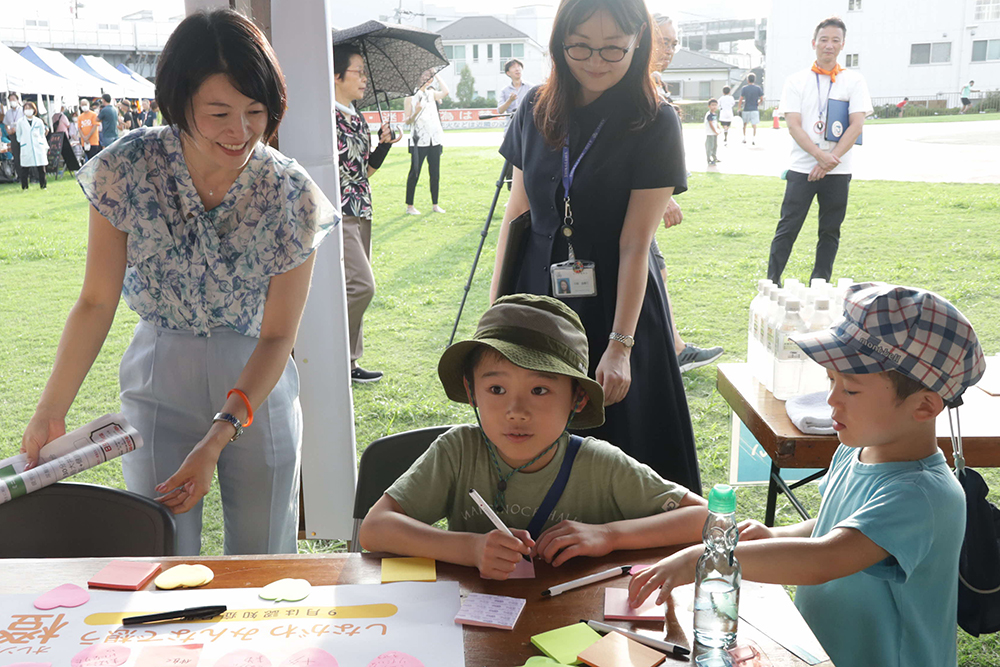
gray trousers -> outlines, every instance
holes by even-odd
[[[174,474],[197,443],[205,436],[257,344],[257,340],[226,328],[213,329],[210,336],[201,337],[140,322],[119,367],[122,411],[140,433],[145,445],[121,458],[127,489],[153,499],[161,495],[154,488]],[[298,375],[293,359],[289,358],[283,374],[267,399],[255,412],[253,423],[240,438],[224,447],[217,466],[224,518],[224,550],[226,554],[296,553],[297,549],[299,478],[302,427]],[[196,556],[201,552],[202,501],[186,513],[174,515],[177,524],[179,555]]]
[[[363,316],[375,293],[375,281],[370,261],[371,253],[371,236],[372,224],[370,219],[351,216],[344,216],[342,225],[349,336],[352,369],[357,366],[357,360],[363,355]]]

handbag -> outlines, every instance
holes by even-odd
[[[528,239],[531,232],[531,218],[529,209],[508,223],[508,232],[504,249],[504,258],[500,268],[496,298],[515,293],[518,279],[523,263]]]

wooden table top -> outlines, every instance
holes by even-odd
[[[725,363],[717,366],[717,389],[745,425],[779,468],[824,468],[828,466],[839,443],[837,436],[821,436],[804,434],[793,425],[786,413],[785,402],[777,399],[752,377],[748,363]],[[963,395],[964,405],[960,408],[961,428],[967,465],[974,467],[1000,467],[1000,423],[991,418],[1000,408],[1000,397],[994,397],[973,386]],[[938,443],[951,466],[953,463],[947,409],[938,418],[936,423]]]
[[[508,631],[466,626],[464,630],[465,662],[468,667],[509,667],[522,664],[530,657],[541,654],[530,642],[530,636],[584,619],[603,619],[603,587],[627,587],[628,577],[624,576],[545,599],[540,593],[550,586],[624,564],[652,563],[671,553],[673,549],[653,549],[640,551],[614,553],[602,558],[575,558],[556,569],[543,562],[536,562],[536,578],[503,582],[481,579],[476,569],[437,562],[438,581],[459,581],[462,594],[473,592],[526,598],[528,602],[514,630]],[[261,587],[277,579],[291,577],[306,579],[315,585],[358,584],[379,584],[381,579],[381,554],[330,554],[326,555],[264,556],[147,559],[163,563],[164,569],[179,563],[203,563],[215,571],[215,578],[206,588]],[[88,579],[111,559],[7,559],[0,562],[0,593],[40,593],[65,583],[73,583],[85,587]],[[753,639],[768,656],[775,667],[800,667],[806,664],[748,623],[740,622],[739,640]],[[780,586],[749,585],[744,587],[743,598],[802,622]],[[678,604],[669,624],[667,640],[690,647],[692,616],[686,605]],[[636,623],[608,621],[613,625],[663,638],[662,624]],[[665,665],[688,662],[668,657]],[[145,590],[154,590],[151,582]]]

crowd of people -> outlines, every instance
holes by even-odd
[[[548,45],[554,66],[547,82],[528,88],[518,60],[506,65],[512,83],[501,106],[514,113],[499,151],[512,168],[487,309],[472,338],[447,348],[437,370],[447,397],[471,407],[475,422],[449,430],[381,497],[363,522],[359,539],[366,548],[471,565],[488,578],[506,579],[526,555],[558,565],[571,558],[698,541],[708,511],[666,286],[652,241],[659,226],[681,221],[675,197],[688,189],[681,124],[652,74],[677,44],[668,22],[654,22],[642,0],[562,0]],[[202,502],[217,471],[224,515],[226,554],[296,552],[301,421],[293,348],[319,245],[339,221],[334,206],[296,161],[268,146],[284,115],[287,92],[278,59],[259,28],[233,10],[191,14],[172,33],[157,64],[157,100],[163,123],[103,96],[97,114],[81,105],[79,140],[86,150],[100,146],[76,175],[90,206],[87,267],[81,294],[68,316],[54,367],[21,441],[31,467],[44,444],[65,432],[65,417],[106,337],[121,296],[140,318],[120,369],[122,410],[147,445],[122,459],[127,488],[168,506],[175,513],[181,555],[200,553]],[[796,604],[837,664],[956,665],[956,586],[964,513],[963,494],[936,445],[935,418],[983,375],[983,354],[970,324],[951,304],[929,291],[863,283],[846,295],[844,321],[793,340],[831,376],[830,403],[841,444],[821,488],[825,498],[817,519],[779,530],[744,521],[737,553],[747,580],[800,585]],[[821,246],[813,274],[829,278],[850,182],[849,153],[871,108],[863,78],[836,65],[847,33],[842,20],[822,20],[812,38],[816,62],[786,82],[782,103],[796,145],[768,270],[777,284],[811,198],[820,201]],[[399,137],[388,123],[379,128],[376,146],[356,105],[368,87],[363,52],[346,45],[334,51],[334,76],[352,381],[376,382],[382,374],[361,368],[363,316],[375,290],[371,264],[372,178]],[[426,158],[435,212],[442,140],[435,106],[449,90],[429,73],[405,110],[413,126],[407,210]],[[633,603],[693,579],[696,547],[665,559],[631,580]],[[466,492],[480,488],[511,531],[497,530]],[[746,85],[739,102],[751,131],[761,95]],[[15,129],[19,139],[34,137],[37,111],[29,101]],[[530,231],[515,244],[508,223],[530,214]],[[715,104],[705,118],[712,140],[724,129]],[[499,283],[502,272],[514,276],[512,289]],[[22,144],[22,165],[35,161]]]

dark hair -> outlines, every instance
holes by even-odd
[[[286,90],[285,81],[273,49],[260,29],[245,17],[234,11],[224,9],[192,14],[182,21],[170,36],[159,58],[156,73],[156,100],[161,111],[164,125],[173,125],[190,134],[188,116],[193,96],[206,79],[215,74],[225,74],[233,86],[243,95],[267,107],[268,120],[263,139],[269,142],[277,130],[286,109]]]
[[[657,113],[659,102],[651,79],[652,21],[643,0],[562,0],[557,11],[550,39],[549,48],[553,66],[552,76],[540,86],[534,109],[534,123],[548,144],[559,147],[567,136],[569,112],[575,107],[580,86],[570,70],[563,47],[565,36],[600,10],[606,11],[621,30],[627,33],[640,33],[629,68],[622,80],[638,115],[632,129],[639,129],[653,121]]]
[[[898,401],[902,402],[910,396],[920,391],[930,389],[918,381],[896,370],[882,371],[881,375],[890,381],[894,388],[896,395]]]
[[[111,94],[106,93],[102,95],[102,97],[103,101],[109,104],[111,103],[112,99],[110,95]]]
[[[468,384],[469,390],[472,395],[472,400],[475,401],[475,371],[484,359],[491,359],[496,360],[509,361],[506,357],[494,348],[487,345],[479,345],[473,349],[468,353],[463,361],[462,370],[464,378]],[[577,379],[571,377],[572,383],[572,389],[574,394],[583,387]]]
[[[712,104],[718,104],[718,100],[715,98],[711,98],[708,102],[709,107]]]
[[[504,70],[504,74],[508,73],[510,68],[515,64],[520,65],[523,70],[524,65],[519,59],[513,58],[505,62]]]
[[[334,55],[334,71],[335,77],[342,79],[350,64],[351,58],[355,56],[363,56],[362,52],[357,45],[350,43],[346,43],[334,47],[333,51]]]
[[[749,84],[754,84],[756,79],[756,77],[754,73],[749,73],[747,76],[747,80]]]
[[[820,22],[815,29],[813,39],[815,40],[820,30],[827,27],[836,27],[841,29],[846,38],[846,25],[842,19],[836,16],[832,16]]]
[[[728,86],[724,86],[723,91],[722,91],[724,95],[728,95],[731,91],[731,88]]]

